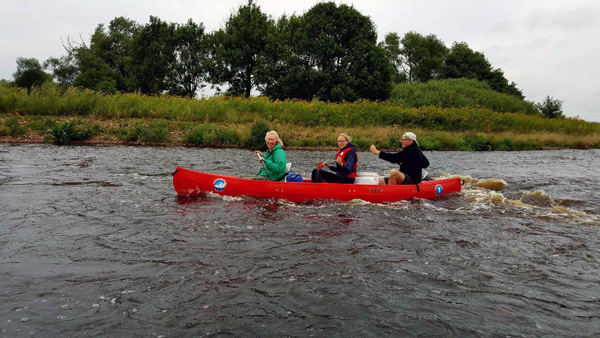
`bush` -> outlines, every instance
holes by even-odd
[[[200,146],[206,146],[229,145],[237,144],[240,140],[238,134],[234,131],[219,128],[212,124],[204,124],[202,125],[198,125],[192,128],[190,132],[184,136],[184,142]]]
[[[357,137],[353,138],[352,142],[357,148],[362,149],[367,149],[375,142],[366,139],[358,138],[360,137]]]
[[[395,135],[391,135],[388,139],[388,148],[393,149],[397,148],[401,148],[401,137],[399,137]]]
[[[423,150],[439,150],[442,148],[442,144],[440,140],[439,139],[431,138],[424,138],[419,141],[419,147]]]
[[[521,151],[535,150],[539,150],[543,149],[543,144],[537,141],[529,140],[531,141],[521,140],[515,140],[513,144],[514,144],[514,150]]]
[[[298,146],[303,147],[318,147],[320,144],[318,140],[314,139],[301,139],[297,144]]]
[[[0,128],[0,135],[5,136],[19,136],[23,135],[27,132],[27,128],[21,124],[17,118],[9,118],[4,122],[4,126]]]
[[[537,110],[533,103],[529,102],[507,94],[497,92],[491,89],[487,83],[471,79],[445,79],[443,80],[431,81],[423,83],[404,83],[396,85],[392,92],[390,100],[400,102],[404,105],[410,107],[436,106],[445,108],[456,107],[485,107],[498,112],[517,112],[529,114],[536,114]]]
[[[501,140],[496,142],[492,142],[492,147],[494,150],[505,151],[511,151],[515,149],[515,147],[512,140],[508,138],[505,138]]]
[[[487,140],[487,136],[480,134],[467,134],[463,136],[464,143],[458,149],[465,151],[489,151],[492,149],[491,145]]]
[[[270,128],[267,122],[263,120],[259,120],[253,123],[251,130],[250,147],[257,148],[261,148],[265,146],[265,137],[266,133],[270,130]]]
[[[69,122],[54,125],[49,131],[51,135],[52,141],[57,144],[66,144],[79,141],[85,140],[90,138],[92,134],[91,130],[88,129],[80,130],[75,123]]]
[[[156,143],[165,142],[169,140],[168,122],[163,120],[154,120],[150,124],[136,125],[132,126],[129,128],[118,133],[117,137],[122,141],[131,142],[139,141],[140,142],[147,142]]]
[[[562,109],[562,104],[563,104],[562,100],[554,99],[553,97],[547,96],[543,102],[536,104],[537,109],[538,108],[541,115],[548,118],[555,118],[564,117]]]
[[[46,131],[52,128],[56,125],[56,122],[50,119],[45,119],[44,121],[40,121],[40,119],[30,119],[30,121],[28,125],[31,130],[38,131]]]
[[[198,123],[239,124],[254,123],[259,132],[249,137],[246,146],[264,147],[264,134],[269,129],[266,121],[310,127],[321,126],[354,126],[361,127],[399,125],[405,128],[417,128],[438,131],[495,133],[499,132],[526,133],[538,131],[576,135],[590,135],[600,132],[600,123],[584,121],[578,118],[568,118],[550,119],[542,117],[532,103],[484,89],[485,84],[477,84],[473,90],[483,90],[482,94],[470,96],[446,83],[446,88],[437,81],[430,81],[426,84],[413,84],[408,87],[416,99],[421,95],[427,99],[417,104],[397,100],[394,96],[391,101],[377,102],[360,100],[350,103],[329,103],[316,100],[310,101],[293,100],[271,101],[264,97],[234,98],[187,99],[168,96],[147,96],[135,94],[108,94],[72,88],[63,92],[52,88],[33,90],[31,96],[23,89],[0,88],[0,111],[7,114],[20,112],[29,116],[82,116],[104,119],[138,118],[172,120]],[[437,82],[439,89],[421,93],[416,89],[426,85],[435,88]],[[510,111],[525,111],[526,113],[506,113]],[[468,101],[474,97],[482,101]],[[489,99],[489,106],[484,99]],[[455,105],[449,108],[444,105]],[[456,107],[465,104],[469,106]],[[533,113],[527,109],[533,108]],[[458,143],[453,139],[452,144]]]

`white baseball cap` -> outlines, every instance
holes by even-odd
[[[402,136],[412,140],[418,145],[419,145],[417,141],[417,138],[415,134],[411,132],[405,132]]]

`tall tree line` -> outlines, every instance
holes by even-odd
[[[302,15],[283,16],[276,20],[267,15],[251,0],[230,15],[223,29],[207,33],[202,23],[196,23],[191,19],[185,24],[169,23],[153,16],[144,26],[124,17],[116,17],[107,26],[99,24],[88,43],[69,41],[65,44],[66,55],[46,60],[43,67],[50,70],[56,82],[62,87],[77,86],[105,92],[138,92],[151,95],[165,93],[193,97],[200,88],[210,85],[218,89],[226,88],[225,94],[249,97],[254,90],[273,99],[297,98],[310,100],[316,98],[331,102],[352,101],[358,99],[387,100],[394,83],[453,78],[471,78],[488,83],[492,89],[524,99],[523,95],[514,82],[508,82],[500,68],[493,68],[483,54],[472,50],[465,42],[456,42],[449,48],[434,35],[424,36],[415,32],[408,32],[402,38],[396,33],[387,34],[379,44],[374,23],[351,6],[329,2],[318,3]],[[36,59],[20,59],[15,79],[21,79],[29,66],[40,76],[41,66]],[[30,88],[41,85],[30,78],[25,86]]]

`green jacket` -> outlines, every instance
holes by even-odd
[[[286,153],[279,144],[275,144],[272,151],[268,150],[263,155],[264,159],[264,163],[268,170],[268,176],[264,166],[261,165],[261,169],[258,175],[269,178],[269,180],[279,180],[284,176],[286,168],[287,160]]]

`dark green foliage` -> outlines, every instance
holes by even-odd
[[[508,138],[504,138],[496,142],[492,142],[492,146],[493,150],[504,151],[510,151],[515,150],[515,147],[512,140]]]
[[[505,93],[516,97],[520,99],[524,99],[524,95],[516,86],[515,82],[508,83],[501,69],[493,69],[489,61],[485,58],[484,54],[473,50],[464,42],[459,43],[455,42],[450,49],[448,54],[445,59],[445,64],[443,71],[442,78],[460,78],[475,79],[488,83],[492,89],[498,92]]]
[[[30,120],[28,126],[31,130],[38,131],[47,131],[57,124],[56,123],[56,122],[50,119],[46,119],[42,120],[40,118],[36,117],[30,117]]]
[[[52,71],[56,81],[63,90],[70,86],[78,86],[107,93],[126,92],[139,92],[151,95],[169,94],[191,97],[209,81],[221,93],[220,85],[227,85],[226,96],[249,96],[256,90],[272,99],[297,99],[339,102],[363,99],[378,101],[389,99],[392,83],[417,82],[448,78],[468,78],[486,82],[493,90],[523,99],[523,95],[514,82],[509,83],[501,69],[494,69],[482,53],[471,50],[466,43],[455,43],[450,50],[433,34],[424,36],[411,30],[400,39],[397,33],[389,33],[382,44],[378,44],[374,22],[351,6],[329,2],[319,2],[303,15],[283,16],[275,22],[251,0],[230,15],[224,28],[205,35],[203,23],[197,24],[190,19],[186,24],[167,23],[152,15],[148,24],[141,26],[134,21],[123,17],[114,18],[106,29],[103,24],[98,25],[88,46],[83,41],[78,44],[68,40],[66,44],[67,56],[48,59],[44,66]]]
[[[238,144],[240,139],[236,132],[218,127],[212,124],[201,124],[193,127],[189,133],[184,138],[184,142],[200,146],[210,146],[233,145]]]
[[[211,81],[216,84],[225,83],[229,84],[228,95],[249,97],[252,89],[259,85],[257,74],[264,64],[268,33],[274,21],[261,11],[260,7],[249,0],[246,5],[240,7],[237,12],[231,15],[226,24],[225,29],[214,32],[211,36],[210,40],[212,44],[212,54]]]
[[[473,107],[480,106],[488,108],[498,112],[519,112],[531,115],[537,114],[537,110],[533,104],[510,95],[500,93],[493,91],[487,83],[471,79],[444,79],[446,80],[431,81],[424,83],[404,83],[396,85],[392,91],[391,100],[399,102],[408,107],[437,106],[448,108],[451,107]]]
[[[148,124],[140,124],[131,126],[128,128],[119,132],[117,136],[120,140],[128,142],[137,142],[135,141],[143,142],[156,143],[165,142],[169,140],[168,122],[163,120],[155,120]]]
[[[564,117],[562,109],[562,100],[554,99],[553,97],[547,96],[542,103],[537,103],[536,106],[538,108],[541,115],[548,118],[555,118]]]
[[[28,128],[21,124],[17,118],[7,118],[9,119],[5,120],[3,125],[0,125],[0,136],[20,136],[26,133]]]
[[[438,39],[435,35],[431,34],[425,37],[418,33],[410,31],[400,41],[403,46],[400,50],[400,66],[408,81],[413,82],[417,81],[426,82],[430,80],[441,78],[443,71],[444,63],[448,50],[441,40]]]
[[[140,91],[145,94],[159,94],[169,89],[169,77],[171,68],[176,61],[175,52],[175,25],[163,21],[156,17],[150,16],[150,22],[141,28],[132,41],[133,69]]]
[[[47,66],[53,68],[55,76],[59,83],[71,83],[73,67],[76,69],[76,75],[72,81],[73,85],[100,91],[112,93],[116,91],[127,92],[134,92],[137,88],[137,80],[134,75],[132,69],[133,58],[132,53],[132,44],[134,36],[139,32],[139,26],[135,21],[122,17],[117,17],[110,22],[107,30],[103,24],[99,24],[91,38],[89,47],[83,43],[76,45],[70,42],[67,49],[68,55],[59,59],[52,58],[47,61]]]
[[[459,148],[459,150],[468,151],[488,151],[492,150],[491,144],[488,141],[486,136],[481,134],[467,134],[462,137],[464,141]]]
[[[267,122],[263,120],[258,120],[252,125],[251,131],[250,146],[256,149],[262,148],[266,146],[265,143],[265,137],[266,133],[270,130],[269,126]]]
[[[514,146],[514,150],[519,151],[538,150],[542,150],[543,148],[543,144],[537,141],[530,141],[516,140],[513,142]]]
[[[203,87],[202,82],[206,79],[208,70],[208,45],[204,33],[204,28],[203,24],[195,24],[191,19],[184,25],[177,25],[174,34],[174,44],[175,60],[171,67],[170,76],[168,77],[169,89],[169,94],[186,96],[191,98],[195,96],[196,92],[199,88]]]
[[[393,135],[388,138],[388,148],[393,149],[397,148],[401,148],[401,137],[398,137],[397,135]]]
[[[367,139],[363,139],[358,137],[356,137],[352,139],[352,144],[354,144],[357,148],[362,149],[368,149],[373,143],[373,141]]]
[[[320,144],[318,140],[314,139],[301,139],[297,144],[297,146],[304,147],[316,147],[320,146]]]
[[[315,5],[301,17],[281,18],[271,36],[279,45],[271,45],[272,49],[268,54],[272,67],[267,73],[269,77],[265,82],[264,93],[272,99],[296,98],[310,100],[317,98],[326,101],[353,101],[359,98],[374,100],[386,100],[389,96],[392,71],[384,49],[376,43],[377,37],[374,25],[369,17],[363,15],[351,6],[335,4],[331,1]]]
[[[47,69],[49,68],[52,72],[54,79],[58,84],[60,88],[64,90],[69,87],[73,85],[77,76],[78,69],[75,63],[74,57],[71,55],[67,55],[59,58],[51,57],[45,61],[43,66]]]
[[[393,32],[388,34],[384,36],[384,41],[381,45],[384,50],[389,61],[391,65],[392,74],[391,75],[392,83],[396,84],[408,81],[406,73],[402,69],[402,51],[400,47],[400,39],[397,33]]]
[[[91,137],[92,133],[90,129],[85,129],[81,130],[76,123],[70,122],[64,122],[66,123],[56,124],[50,128],[49,132],[51,135],[52,141],[56,144],[68,144],[74,142],[85,140]]]
[[[42,70],[42,66],[38,60],[34,58],[24,58],[20,57],[16,59],[17,67],[17,71],[13,75],[15,83],[18,87],[22,87],[27,89],[29,94],[34,87],[40,87],[46,82],[51,80],[51,75],[47,74]]]
[[[3,79],[1,80],[0,81],[0,88],[12,88],[16,87],[16,83],[15,85],[14,81],[8,81]]]
[[[440,150],[442,147],[442,143],[439,139],[431,138],[423,138],[419,140],[419,147],[423,150]]]

